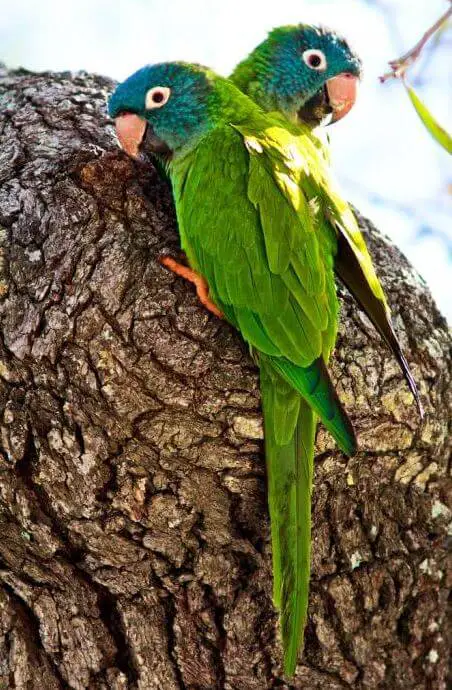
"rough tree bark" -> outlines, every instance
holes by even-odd
[[[355,423],[362,451],[348,462],[320,429],[315,477],[312,584],[306,646],[294,682],[283,679],[271,592],[271,570],[257,373],[237,333],[201,309],[191,288],[161,268],[155,260],[162,249],[176,250],[178,242],[170,193],[155,171],[133,163],[119,151],[103,105],[113,82],[91,75],[3,73],[1,79],[0,213],[1,233],[1,322],[0,385],[1,407],[0,504],[0,688],[146,689],[383,688],[445,688],[450,629],[446,614],[447,591],[446,538],[452,515],[447,505],[450,337],[427,289],[397,249],[365,220],[361,220],[394,311],[395,321],[422,392],[428,418],[422,428],[398,367],[343,289],[341,328],[332,368],[340,394]]]

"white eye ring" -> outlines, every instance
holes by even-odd
[[[145,106],[148,111],[153,109],[160,108],[166,104],[170,97],[171,93],[171,89],[167,87],[163,86],[157,86],[148,90],[146,94],[145,102]]]
[[[316,49],[308,49],[303,52],[302,56],[303,60],[308,67],[313,70],[321,72],[326,70],[327,66],[327,61],[325,55],[322,50]]]

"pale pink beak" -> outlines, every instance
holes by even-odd
[[[330,105],[333,109],[333,113],[331,122],[335,122],[343,118],[351,109],[356,101],[359,79],[358,77],[350,73],[344,73],[330,79],[326,83],[326,87]]]
[[[117,136],[121,146],[124,151],[133,158],[137,158],[139,154],[139,148],[144,136],[146,128],[146,122],[136,114],[130,113],[124,113],[115,118],[115,124]]]

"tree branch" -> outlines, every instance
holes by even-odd
[[[388,63],[391,67],[391,71],[379,77],[380,81],[383,83],[391,78],[398,78],[403,77],[406,71],[419,57],[425,45],[430,39],[447,20],[452,14],[452,6],[424,33],[421,39],[417,42],[413,48],[397,59],[393,60]]]

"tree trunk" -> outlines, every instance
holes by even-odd
[[[155,170],[132,162],[118,148],[104,106],[113,82],[91,75],[3,73],[0,82],[1,351],[0,356],[1,429],[0,482],[0,687],[36,689],[153,689],[378,688],[445,689],[451,623],[446,616],[448,585],[446,542],[452,516],[447,504],[450,335],[425,285],[397,249],[366,220],[360,219],[393,309],[395,323],[420,387],[428,418],[422,426],[396,363],[343,288],[340,335],[332,364],[333,377],[357,430],[361,453],[348,461],[323,430],[319,429],[313,505],[313,555],[309,618],[305,649],[293,682],[283,679],[275,613],[271,600],[271,564],[257,371],[237,333],[201,308],[191,287],[158,265],[161,251],[177,252],[178,240],[170,192]]]

